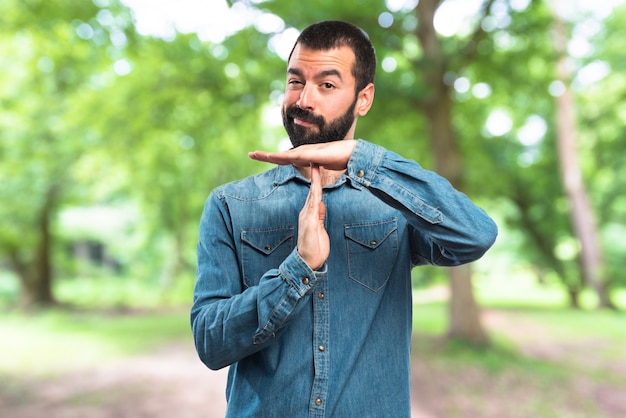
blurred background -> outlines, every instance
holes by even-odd
[[[198,223],[205,199],[215,186],[270,168],[247,158],[248,150],[281,150],[287,142],[280,115],[287,57],[300,30],[316,20],[346,19],[367,31],[377,50],[376,102],[367,117],[359,119],[357,136],[377,143],[442,174],[495,217],[500,229],[498,241],[482,260],[459,269],[423,268],[414,270],[414,417],[626,417],[626,273],[626,142],[626,0],[370,0],[298,2],[282,0],[3,0],[0,4],[0,372],[0,416],[15,417],[187,417],[223,416],[225,371],[211,372],[195,358],[188,319],[193,287]]]

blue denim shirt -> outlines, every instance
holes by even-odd
[[[226,392],[229,417],[410,417],[411,269],[418,265],[453,266],[479,259],[495,240],[497,229],[493,221],[463,194],[457,191],[442,177],[377,145],[359,140],[343,177],[322,190],[326,209],[325,225],[330,237],[331,253],[324,266],[317,271],[311,270],[296,251],[298,216],[309,191],[309,183],[293,166],[278,166],[261,174],[219,187],[207,199],[199,230],[198,264],[191,323],[197,351],[202,361],[212,370],[230,366]]]

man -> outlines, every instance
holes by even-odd
[[[353,138],[358,117],[368,114],[374,95],[375,53],[366,33],[346,22],[330,21],[311,25],[299,35],[288,61],[286,90],[282,110],[284,124],[294,147],[286,152],[251,152],[250,158],[279,165],[268,171],[215,189],[208,198],[200,224],[197,277],[191,320],[196,347],[202,361],[212,370],[230,366],[227,387],[227,417],[409,417],[410,409],[411,267],[426,264],[452,266],[478,260],[496,239],[497,227],[487,215],[440,176],[375,144]]]

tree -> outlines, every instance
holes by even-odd
[[[446,83],[446,73],[450,72],[453,64],[451,57],[446,55],[438,38],[434,25],[435,14],[440,0],[423,0],[418,3],[416,10],[418,21],[417,36],[424,52],[424,57],[416,66],[416,71],[422,70],[429,92],[417,103],[426,116],[431,146],[435,157],[436,171],[445,177],[459,190],[464,190],[462,159],[452,122],[453,102],[450,92],[450,85]],[[451,296],[449,307],[450,312],[448,334],[452,338],[458,338],[477,343],[484,344],[489,340],[480,320],[479,309],[473,294],[470,265],[466,265],[449,269]],[[468,42],[475,43],[484,32],[478,27]],[[465,55],[463,61],[456,63],[455,73],[461,72],[464,59],[471,59],[471,55]],[[488,11],[492,1],[487,1],[483,10]]]
[[[88,88],[90,77],[102,70],[103,55],[88,45],[81,37],[81,30],[88,30],[79,23],[95,17],[98,9],[90,3],[67,2],[63,4],[34,1],[25,2],[7,1],[0,8],[1,67],[0,97],[2,101],[3,113],[0,123],[0,184],[0,199],[3,203],[0,210],[3,226],[0,232],[0,255],[4,255],[19,278],[22,286],[22,305],[53,305],[55,299],[51,289],[53,277],[51,253],[54,236],[53,227],[56,215],[64,199],[71,196],[74,183],[72,168],[85,152],[89,145],[64,115],[72,111],[72,97],[82,89]]]
[[[115,0],[45,2],[8,0],[0,3],[0,189],[0,261],[14,270],[22,280],[24,303],[54,303],[54,277],[63,272],[56,258],[60,252],[58,215],[65,207],[128,204],[139,208],[146,242],[135,252],[123,255],[129,266],[151,265],[149,271],[138,269],[134,275],[145,280],[164,278],[154,285],[168,284],[179,275],[192,279],[196,224],[206,195],[212,187],[265,168],[247,159],[246,152],[257,147],[274,147],[285,136],[281,126],[266,126],[264,115],[269,107],[278,115],[279,96],[284,88],[284,63],[274,47],[277,39],[320,19],[346,19],[366,29],[377,48],[379,64],[375,105],[357,127],[366,137],[438,171],[458,187],[496,211],[508,236],[514,236],[507,249],[515,265],[526,265],[541,281],[561,280],[574,307],[585,284],[567,202],[558,173],[556,110],[551,88],[558,56],[549,37],[554,23],[547,2],[484,1],[482,11],[470,19],[470,31],[445,36],[434,32],[433,17],[447,1],[423,0],[401,6],[376,0],[360,0],[362,7],[326,0],[293,8],[293,2],[274,0],[247,6],[283,18],[284,27],[268,34],[249,26],[218,44],[201,40],[197,35],[177,33],[166,39],[137,35],[129,10]],[[610,67],[607,77],[580,90],[573,79],[571,93],[576,97],[579,170],[588,185],[588,204],[597,211],[598,234],[605,251],[604,285],[626,284],[620,265],[626,248],[621,243],[626,202],[623,197],[623,100],[626,83],[619,32],[626,26],[622,7],[600,28],[594,41],[595,51],[578,64]],[[468,315],[459,300],[473,299],[469,279],[453,280],[451,334],[473,334],[463,330],[479,329],[478,309]],[[487,128],[496,113],[509,117],[510,129],[494,133]],[[539,124],[544,131],[532,141],[523,138],[528,127]],[[441,270],[423,268],[417,275],[439,276]],[[461,294],[453,284],[465,286]]]
[[[599,298],[599,306],[603,308],[616,308],[610,299],[602,276],[603,272],[603,257],[595,218],[583,179],[582,171],[579,165],[576,140],[576,129],[575,104],[570,85],[571,73],[567,51],[568,32],[559,7],[563,4],[558,0],[552,0],[551,5],[553,9],[554,23],[553,42],[558,55],[556,72],[558,81],[564,86],[563,92],[556,97],[558,152],[560,160],[562,182],[570,203],[570,214],[573,227],[581,246],[580,256],[584,280],[592,286]]]
[[[616,8],[592,38],[593,53],[584,60],[582,68],[596,68],[601,77],[577,94],[578,121],[578,146],[581,159],[584,178],[588,181],[593,180],[588,189],[600,229],[600,236],[603,247],[604,262],[603,277],[611,289],[626,286],[626,277],[622,266],[626,251],[626,245],[622,238],[626,232],[626,200],[623,191],[626,186],[626,165],[622,156],[624,152],[624,138],[626,134],[626,122],[624,108],[626,93],[626,69],[620,40],[626,31],[626,4]]]
[[[149,240],[143,252],[164,255],[149,258],[167,284],[179,274],[193,269],[192,251],[198,219],[208,192],[216,185],[250,173],[257,167],[246,155],[259,141],[257,129],[272,77],[248,57],[267,54],[264,40],[250,41],[244,33],[219,45],[205,44],[194,35],[177,34],[173,39],[143,37],[136,34],[129,10],[115,1],[99,1],[100,8],[89,2],[84,4],[10,1],[1,5],[2,68],[0,94],[4,109],[1,117],[0,170],[3,227],[0,232],[0,259],[5,260],[21,281],[22,306],[55,304],[53,289],[55,270],[54,249],[59,247],[57,225],[58,212],[69,206],[128,203],[141,206]],[[241,71],[236,63],[247,63]],[[143,269],[143,277],[153,274]]]
[[[540,281],[549,282],[556,278],[565,286],[571,307],[580,307],[579,296],[586,286],[582,272],[575,231],[569,220],[570,213],[568,200],[558,176],[559,168],[557,149],[558,127],[552,122],[557,120],[554,98],[556,85],[554,71],[559,57],[551,40],[546,34],[551,34],[554,21],[547,2],[535,1],[523,12],[510,13],[510,22],[505,26],[492,30],[492,34],[479,44],[480,53],[490,59],[481,59],[464,75],[471,80],[486,80],[490,87],[489,104],[483,102],[479,108],[473,97],[464,100],[458,113],[461,117],[460,125],[470,124],[473,119],[490,120],[489,112],[505,113],[511,125],[508,130],[497,134],[487,132],[484,150],[490,157],[488,161],[474,153],[467,160],[482,159],[480,164],[499,174],[483,184],[483,191],[500,200],[505,196],[508,201],[502,207],[508,233],[515,232],[516,240],[512,242],[511,251],[516,253],[516,264],[528,264],[528,270],[534,272]],[[590,182],[590,200],[602,213],[599,219],[617,219],[612,213],[617,207],[609,196],[616,196],[616,189],[603,187],[610,184],[619,187],[619,164],[604,151],[602,164],[594,162],[600,148],[593,148],[595,144],[610,144],[619,132],[615,131],[616,125],[610,122],[611,102],[619,101],[619,92],[601,85],[586,88],[596,94],[576,103],[587,108],[581,112],[575,129],[585,137],[576,146],[582,149],[579,160],[581,176]],[[604,131],[611,125],[607,139],[600,138],[597,120],[598,106],[606,108]],[[582,27],[602,27],[601,22],[584,15],[577,15],[576,22]],[[616,38],[614,29],[601,30],[597,45],[610,45],[610,39]],[[577,65],[576,73],[587,64],[599,65],[598,54],[593,54]],[[620,78],[619,71],[613,71],[609,77],[614,81]],[[613,260],[618,256],[614,245],[610,245]],[[614,222],[610,231],[614,237],[618,230]],[[569,85],[576,72],[567,79]],[[593,119],[585,122],[593,114]]]
[[[164,242],[165,252],[158,267],[167,283],[192,269],[195,263],[189,256],[203,204],[210,189],[221,183],[249,174],[254,166],[246,154],[258,141],[256,130],[267,91],[259,87],[269,85],[265,72],[249,64],[245,71],[235,70],[236,63],[246,62],[248,56],[264,50],[255,46],[256,40],[246,40],[245,35],[226,40],[217,51],[216,45],[204,45],[195,34],[177,34],[172,40],[138,36],[126,49],[123,56],[131,68],[128,74],[102,89],[101,95],[110,98],[97,121],[96,134],[101,142],[109,142],[107,154],[108,164],[126,175],[131,181],[123,185],[123,193],[139,204],[146,219],[151,240]],[[95,96],[85,107],[96,110],[102,104]]]

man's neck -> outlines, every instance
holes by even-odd
[[[322,187],[329,185],[335,182],[341,175],[345,173],[346,170],[330,170],[323,168],[325,167],[320,167],[320,171]],[[310,180],[311,176],[310,175],[310,167],[296,167],[297,170],[300,171],[303,176]]]

